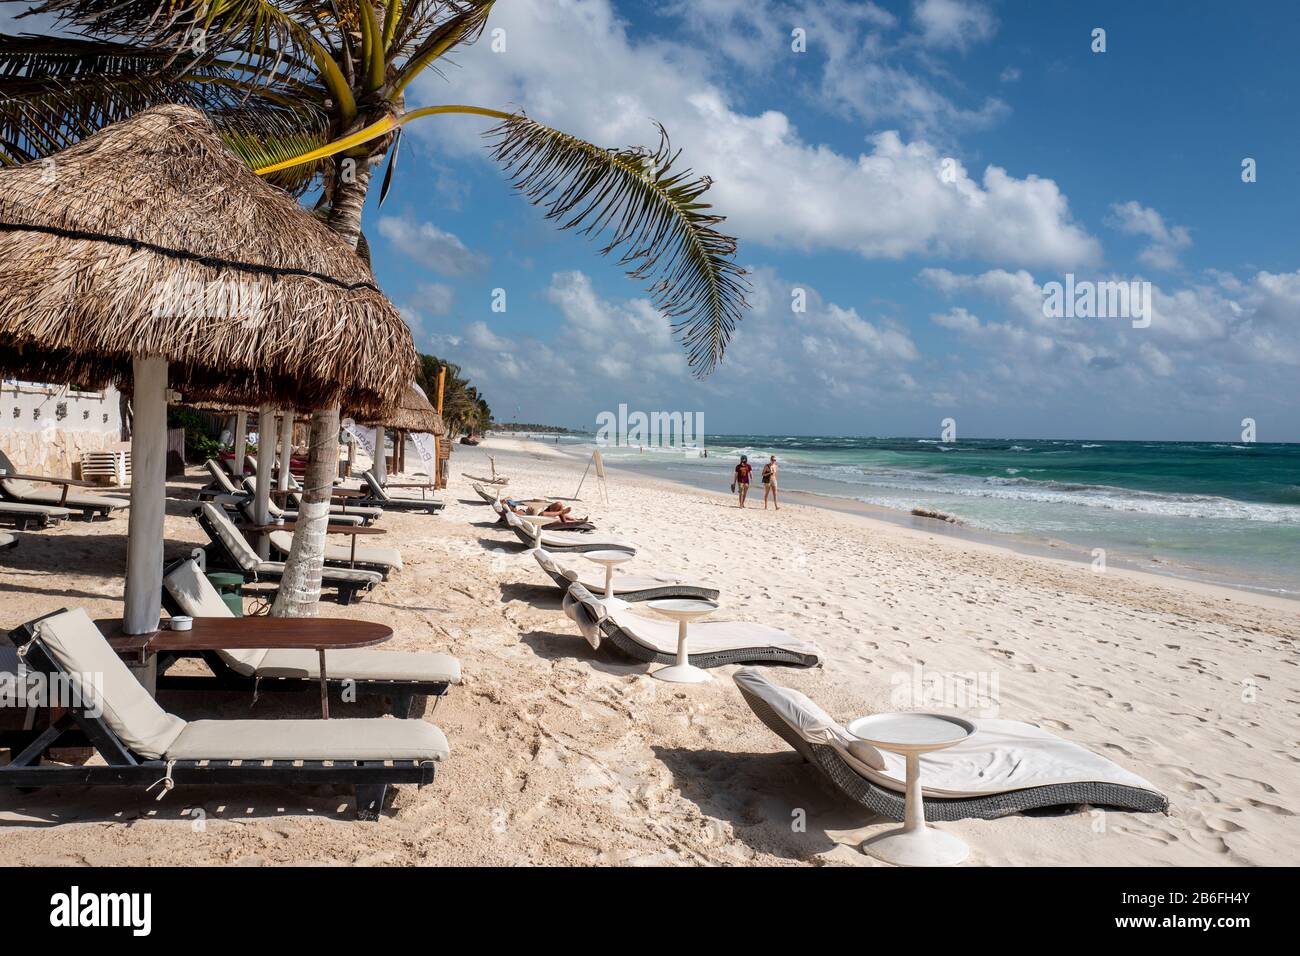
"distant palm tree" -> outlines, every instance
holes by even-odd
[[[364,242],[360,222],[374,169],[392,153],[381,195],[387,190],[403,125],[424,116],[466,114],[497,120],[489,135],[493,154],[522,193],[561,226],[602,240],[602,253],[617,253],[632,279],[646,280],[657,307],[674,322],[696,374],[705,375],[719,362],[746,302],[744,273],[735,262],[736,242],[714,228],[723,220],[701,199],[711,180],[673,169],[677,159],[661,126],[659,147],[604,149],[533,121],[523,113],[453,103],[407,111],[404,96],[409,84],[453,50],[479,38],[495,0],[104,0],[0,0],[58,17],[61,28],[78,30],[79,36],[0,36],[0,163],[20,163],[45,157],[110,123],[160,103],[188,103],[206,111],[223,130],[230,145],[269,180],[300,195],[319,188],[316,210],[353,248]],[[326,503],[337,464],[338,408],[319,410],[314,416],[303,512],[274,611],[278,614],[315,614],[323,558]]]

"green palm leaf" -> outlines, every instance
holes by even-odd
[[[515,186],[528,200],[545,208],[545,217],[605,243],[601,254],[619,252],[621,264],[635,266],[627,273],[634,279],[650,281],[649,290],[658,309],[676,321],[672,327],[687,349],[689,365],[698,377],[708,375],[720,361],[746,305],[745,271],[735,263],[736,240],[714,229],[725,219],[699,200],[712,183],[708,177],[693,177],[690,170],[674,171],[678,157],[661,125],[659,148],[603,149],[517,114],[488,132],[494,154]]]

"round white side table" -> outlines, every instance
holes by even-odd
[[[524,514],[516,516],[522,520],[532,526],[535,547],[541,548],[541,536],[542,526],[559,520],[557,515]]]
[[[717,610],[719,606],[716,602],[699,599],[683,599],[654,600],[646,602],[646,606],[662,616],[678,621],[678,642],[676,663],[662,667],[650,675],[654,678],[670,682],[691,683],[701,683],[711,681],[712,677],[704,670],[689,663],[687,630],[689,622],[705,616]]]
[[[886,862],[901,866],[951,866],[965,861],[969,847],[955,835],[927,826],[925,821],[919,763],[921,754],[946,748],[962,741],[976,731],[974,725],[962,719],[943,715],[919,713],[886,713],[857,718],[846,727],[851,735],[875,747],[902,754],[906,757],[906,794],[903,826],[868,839],[862,846],[864,852]]]
[[[583,552],[582,557],[595,563],[604,565],[605,571],[604,598],[614,598],[613,578],[615,566],[631,559],[634,555],[627,551],[612,549]]]

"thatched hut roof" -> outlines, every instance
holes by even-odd
[[[40,380],[130,384],[132,356],[160,356],[170,361],[170,384],[190,398],[237,403],[276,403],[307,410],[339,401],[351,408],[377,411],[397,400],[414,376],[418,359],[408,328],[356,253],[286,194],[264,183],[226,147],[204,114],[188,107],[166,106],[144,111],[40,162],[0,169],[0,372]]]
[[[364,424],[373,425],[413,432],[431,433],[440,437],[445,436],[446,430],[443,420],[418,386],[408,385],[398,403],[379,415],[357,414],[356,419]]]

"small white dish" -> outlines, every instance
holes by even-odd
[[[174,631],[188,631],[192,630],[193,618],[185,615],[178,615],[170,618],[169,623],[170,629]]]

